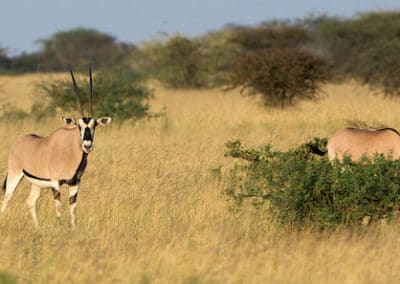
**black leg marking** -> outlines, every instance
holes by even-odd
[[[54,188],[52,188],[53,195],[54,199],[60,201],[61,197],[61,195],[60,191],[59,191]]]
[[[7,177],[6,175],[5,181],[4,179],[3,186],[2,186],[4,193],[6,191]]]
[[[76,204],[77,198],[78,193],[75,193],[75,195],[69,197],[69,201],[70,205],[74,204],[75,202]]]

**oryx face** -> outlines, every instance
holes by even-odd
[[[95,129],[97,125],[106,125],[110,123],[112,119],[109,117],[102,117],[98,119],[92,118],[93,114],[93,97],[92,76],[91,65],[89,65],[90,92],[89,93],[89,108],[90,112],[88,116],[85,116],[83,109],[82,104],[79,97],[79,92],[78,87],[73,74],[72,70],[70,66],[68,66],[73,84],[77,101],[78,106],[82,116],[76,121],[72,118],[63,118],[65,123],[71,125],[71,124],[76,125],[79,131],[79,135],[81,144],[82,151],[87,154],[93,150],[94,144],[94,137]]]
[[[90,153],[93,149],[94,145],[94,137],[95,129],[97,125],[102,125],[102,126],[106,125],[110,123],[112,119],[109,117],[103,117],[96,119],[89,117],[80,117],[77,122],[72,118],[63,118],[64,122],[69,125],[76,125],[79,131],[79,135],[81,144],[82,151],[86,153]]]

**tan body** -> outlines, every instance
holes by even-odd
[[[77,170],[82,158],[83,153],[81,148],[79,134],[76,126],[59,128],[47,137],[41,137],[34,135],[27,135],[20,138],[12,148],[10,152],[10,157],[8,163],[9,174],[16,174],[20,173],[24,170],[30,174],[41,179],[47,179],[55,181],[72,179]]]
[[[79,183],[86,166],[87,153],[84,153],[82,149],[79,130],[75,124],[58,129],[46,137],[41,137],[34,134],[25,135],[16,142],[11,149],[8,160],[8,171],[6,181],[4,185],[5,195],[0,208],[0,214],[3,214],[9,201],[20,181],[25,176],[32,184],[31,192],[27,200],[35,226],[38,227],[38,221],[36,211],[36,203],[41,193],[41,189],[46,188],[52,188],[56,207],[56,213],[59,218],[61,214],[60,211],[61,204],[60,197],[60,185],[65,184],[70,186],[69,192],[70,204],[71,225],[75,228],[75,209]]]
[[[366,156],[370,158],[377,154],[382,154],[388,158],[397,159],[400,157],[400,135],[396,130],[389,128],[374,130],[368,130],[352,128],[344,128],[331,137],[328,142],[327,149],[329,160],[339,159],[340,161],[346,155],[350,156],[353,161],[360,160],[361,157]]]

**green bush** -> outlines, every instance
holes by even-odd
[[[252,28],[242,27],[233,28],[228,43],[235,46],[234,52],[237,56],[231,57],[225,82],[229,89],[239,87],[241,91],[251,95],[260,93],[263,97],[265,105],[285,107],[294,104],[297,100],[308,99],[314,99],[318,97],[320,85],[328,81],[331,77],[331,66],[325,59],[310,52],[306,47],[310,41],[310,32],[300,25],[292,23],[278,22],[268,22]]]
[[[156,41],[145,44],[141,54],[142,61],[139,67],[144,69],[148,76],[156,79],[165,85],[172,88],[195,88],[204,87],[206,84],[203,77],[202,70],[203,66],[201,64],[202,56],[200,50],[200,45],[198,42],[182,36],[177,35],[167,39],[166,41]]]
[[[297,48],[306,45],[310,40],[309,32],[305,28],[301,26],[283,22],[267,22],[256,27],[233,27],[233,32],[228,42],[235,44],[240,51],[247,51],[274,48]]]
[[[29,115],[29,113],[19,108],[14,106],[9,103],[5,103],[0,109],[0,120],[11,121],[20,121],[28,117]]]
[[[321,84],[326,82],[331,78],[330,65],[324,60],[308,52],[293,48],[269,48],[245,52],[235,61],[228,80],[231,88],[240,87],[242,92],[245,91],[249,94],[261,94],[266,105],[286,107],[284,106],[293,104],[296,100],[307,99],[315,99],[319,93]]]
[[[109,115],[118,120],[134,119],[138,119],[149,115],[149,108],[147,101],[152,95],[150,91],[141,83],[141,79],[137,72],[130,68],[121,66],[111,69],[104,69],[94,74],[93,81],[93,89],[94,115]],[[38,86],[39,92],[45,94],[48,99],[48,104],[42,108],[43,103],[35,104],[32,109],[32,113],[37,116],[43,116],[47,114],[54,114],[57,110],[70,111],[74,110],[78,111],[76,103],[76,98],[71,80],[56,80],[41,82]],[[76,80],[80,89],[80,98],[83,105],[88,105],[89,83],[87,72],[86,74]]]
[[[239,205],[247,200],[251,200],[253,205],[269,212],[269,217],[280,225],[295,227],[311,226],[318,228],[334,228],[340,224],[348,226],[358,226],[366,216],[372,222],[386,218],[390,220],[399,212],[400,192],[400,161],[394,161],[378,156],[371,160],[364,158],[361,162],[355,163],[348,158],[340,163],[336,161],[332,163],[325,157],[314,156],[310,151],[308,143],[285,152],[273,151],[269,145],[260,150],[244,149],[239,141],[227,143],[227,156],[238,158],[246,162],[238,164],[233,168],[231,182],[225,193]],[[323,148],[326,144],[326,140],[315,139],[313,143]]]

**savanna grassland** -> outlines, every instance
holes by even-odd
[[[275,228],[261,213],[250,207],[237,211],[223,192],[229,183],[229,171],[235,161],[224,156],[226,141],[240,139],[245,146],[260,147],[270,143],[277,149],[287,149],[315,136],[326,137],[347,124],[347,120],[359,120],[375,125],[385,125],[400,128],[399,99],[385,99],[351,82],[324,86],[325,95],[320,101],[303,103],[285,110],[265,109],[257,98],[243,97],[236,91],[226,93],[220,90],[184,91],[167,90],[154,85],[155,98],[150,101],[152,111],[164,115],[136,123],[114,124],[96,131],[95,150],[89,157],[88,166],[82,181],[78,199],[78,230],[70,230],[66,187],[62,188],[63,214],[61,220],[56,220],[51,190],[44,190],[37,206],[41,229],[35,230],[25,202],[30,185],[24,180],[10,202],[5,215],[0,221],[0,270],[23,283],[281,283],[395,283],[400,281],[400,225],[380,225],[357,231],[341,228],[334,232],[318,233],[308,229],[299,232]],[[59,117],[42,123],[31,120],[0,122],[0,172],[5,175],[8,149],[19,135],[32,132],[45,135],[63,124]],[[0,77],[0,104],[11,103],[25,109],[37,98],[33,91],[34,82],[50,76],[45,74],[13,77]]]

